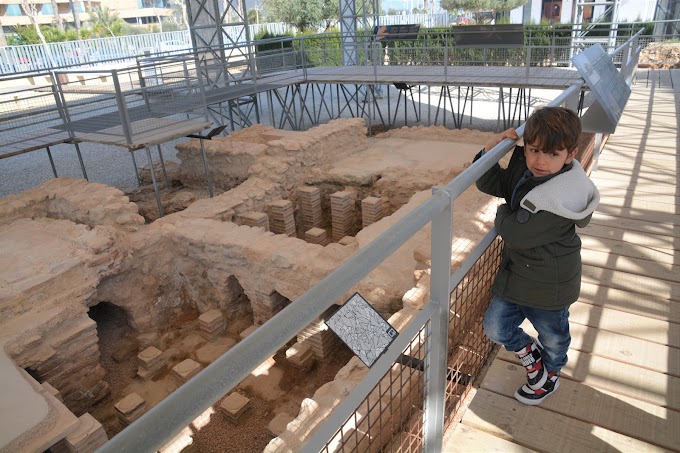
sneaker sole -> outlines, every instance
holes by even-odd
[[[516,391],[514,395],[515,399],[524,404],[533,406],[541,404],[546,398],[550,396],[559,389],[560,385],[558,380],[555,385],[555,386],[551,392],[545,395],[541,398],[533,399],[526,398],[519,394],[519,390]]]

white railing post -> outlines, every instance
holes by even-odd
[[[448,206],[432,218],[431,249],[431,269],[430,302],[434,308],[432,317],[427,334],[427,352],[425,362],[425,377],[424,427],[423,452],[441,452],[444,430],[444,413],[446,397],[446,380],[449,324],[450,298],[451,290],[450,286],[452,241],[452,200],[446,189],[434,188],[433,192],[445,195],[449,201]]]

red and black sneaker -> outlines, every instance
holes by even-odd
[[[515,353],[527,371],[527,383],[530,389],[534,390],[543,387],[547,379],[547,374],[545,371],[541,354],[542,345],[536,340],[532,340],[532,342],[528,344],[523,348]]]
[[[514,395],[517,400],[528,405],[537,405],[542,403],[542,401],[558,389],[560,385],[559,380],[559,375],[553,371],[552,372],[546,373],[547,379],[544,385],[538,389],[532,389],[526,384],[519,388]]]

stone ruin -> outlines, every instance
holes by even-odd
[[[177,146],[180,164],[167,169],[173,187],[162,194],[170,215],[154,220],[154,202],[143,199],[139,190],[129,197],[118,189],[79,179],[55,178],[33,189],[0,199],[0,356],[3,379],[35,398],[35,405],[20,404],[30,422],[10,426],[16,436],[0,443],[0,451],[91,451],[142,414],[284,308],[431,195],[431,187],[451,180],[469,164],[490,133],[418,127],[392,131],[377,137],[369,137],[362,119],[336,120],[301,133],[257,125],[205,143],[217,196],[208,199],[199,144],[196,140]],[[289,404],[288,412],[258,409],[258,396],[249,386],[241,386],[213,407],[215,423],[269,424],[272,439],[265,451],[294,451],[320,417],[332,410],[337,391],[345,392],[359,381],[367,369],[354,357],[337,374],[336,379]],[[399,329],[427,301],[429,284],[430,230],[428,225],[354,287]],[[459,198],[454,209],[454,266],[493,223],[493,200],[472,187]],[[299,333],[266,367],[275,367],[281,359],[303,373],[328,360],[340,347],[340,340],[326,328],[322,317]],[[177,438],[174,451],[189,448],[201,429],[196,422]],[[105,337],[101,321],[116,318],[123,333]],[[114,381],[104,364],[116,362],[125,369],[123,382]]]

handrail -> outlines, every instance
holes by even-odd
[[[479,160],[465,170],[456,178],[416,208],[407,216],[398,221],[359,252],[251,334],[129,426],[101,447],[100,452],[155,451],[162,447],[169,439],[176,435],[209,407],[235,387],[254,369],[271,356],[293,336],[317,319],[323,312],[345,294],[367,274],[395,251],[439,213],[451,205],[452,201],[473,183],[511,149],[515,142],[506,138],[490,151],[485,158]],[[556,105],[579,91],[581,86],[576,83],[548,105]],[[384,366],[398,351],[396,346],[391,346],[389,355],[378,361]],[[370,387],[370,381],[360,387],[361,392]],[[373,379],[379,374],[377,370],[369,376]],[[416,327],[407,327],[409,332]],[[524,130],[520,126],[518,134]]]

